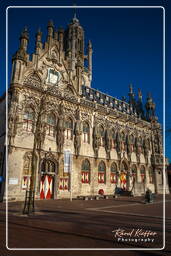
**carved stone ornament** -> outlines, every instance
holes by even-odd
[[[37,74],[38,73],[33,72],[35,73],[33,73],[26,77],[23,83],[24,85],[33,86],[39,88],[41,88],[41,80]]]
[[[112,142],[110,130],[108,127],[105,132],[105,147],[107,158],[108,159],[110,159],[110,153],[112,146]]]
[[[65,128],[64,121],[64,112],[62,104],[60,104],[59,109],[59,117],[57,125],[57,132],[56,141],[59,152],[61,153],[63,152],[64,138],[64,132]]]
[[[98,159],[98,152],[100,144],[100,136],[98,127],[97,123],[96,123],[93,129],[93,147],[96,159],[97,157]]]
[[[79,156],[80,152],[81,144],[81,139],[82,129],[81,125],[80,116],[79,110],[78,109],[76,116],[77,114],[77,120],[76,120],[74,133],[75,135],[74,140],[74,144],[75,152],[76,156]]]

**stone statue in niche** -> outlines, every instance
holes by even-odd
[[[98,126],[96,123],[93,130],[93,147],[96,159],[97,157],[98,159],[98,152],[100,144],[100,136]]]
[[[137,162],[140,163],[140,152],[141,154],[140,149],[140,141],[138,137],[136,137],[135,142],[135,146],[136,152]]]
[[[144,141],[144,146],[143,144],[144,148],[144,155],[146,162],[147,163],[148,163],[148,159],[149,149],[149,143],[147,138],[145,138]]]
[[[80,152],[81,144],[81,138],[82,130],[80,118],[80,112],[78,109],[76,115],[77,120],[76,120],[74,133],[75,133],[74,141],[74,145],[75,151],[76,156],[79,156]]]
[[[63,152],[64,138],[64,132],[65,128],[64,121],[64,113],[62,104],[60,104],[59,109],[59,118],[57,124],[57,128],[56,141],[58,149],[58,150],[61,154]]]
[[[132,145],[131,144],[131,135],[127,134],[126,141],[127,149],[127,153],[129,161],[131,161]]]
[[[111,136],[110,130],[108,127],[105,132],[105,147],[107,158],[108,159],[110,159],[110,153],[112,145]]]
[[[116,149],[118,153],[121,153],[122,149],[122,142],[120,133],[118,130],[116,137]]]

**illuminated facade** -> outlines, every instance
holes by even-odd
[[[144,112],[144,107],[142,103],[142,95],[140,89],[136,100],[131,84],[129,91],[129,100],[124,99],[120,100],[91,88],[92,74],[92,45],[89,41],[85,55],[84,32],[78,20],[75,16],[66,29],[55,30],[52,20],[48,23],[46,43],[42,43],[42,34],[39,30],[36,35],[35,51],[30,57],[27,51],[29,36],[25,28],[20,37],[20,45],[12,60],[12,72],[9,99],[8,141],[9,147],[8,159],[9,177],[9,199],[24,200],[25,192],[29,187],[31,175],[35,180],[35,194],[37,199],[64,198],[69,198],[71,188],[73,197],[98,195],[101,190],[107,195],[113,195],[116,185],[137,195],[143,194],[147,187],[154,192],[163,193],[163,154],[161,129],[155,114],[155,105],[150,95],[148,96]]]

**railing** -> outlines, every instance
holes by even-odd
[[[89,100],[93,102],[95,102],[102,105],[106,107],[108,107],[112,109],[115,109],[121,112],[132,115],[137,116],[137,113],[135,108],[133,108],[133,106],[124,101],[118,99],[114,97],[110,96],[95,89],[91,88],[88,87],[83,85],[82,88],[82,97],[84,97]]]

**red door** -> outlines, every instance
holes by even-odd
[[[49,199],[53,198],[53,176],[48,175],[44,175],[41,177],[40,192],[40,199]]]

